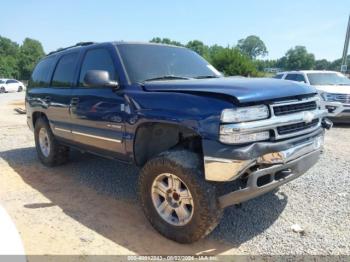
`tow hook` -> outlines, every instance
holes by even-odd
[[[325,117],[322,121],[322,127],[328,130],[332,128],[333,124],[334,123],[330,120],[326,118]]]

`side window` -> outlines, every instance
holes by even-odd
[[[296,78],[296,81],[301,82],[307,83],[306,82],[304,76],[302,74],[298,74]]]
[[[296,78],[297,78],[297,74],[287,74],[287,77],[286,75],[285,80],[297,81]]]
[[[74,76],[77,62],[78,53],[71,53],[61,57],[56,67],[53,77],[52,82],[52,86],[55,87],[71,87],[74,80]]]
[[[14,80],[10,79],[12,80],[7,80],[6,84],[19,83],[15,80]]]
[[[113,62],[113,60],[110,54],[107,49],[103,49],[101,48],[99,49],[94,49],[87,51],[82,64],[80,73],[79,86],[83,86],[83,82],[86,72],[90,70],[103,70],[109,72],[110,79],[112,80],[116,80],[116,71]]]
[[[282,79],[283,75],[284,74],[278,74],[276,75],[272,78],[278,79]]]
[[[50,78],[50,73],[53,65],[54,59],[54,57],[49,57],[40,61],[36,66],[33,72],[29,81],[28,88],[34,87],[45,87],[49,86]]]

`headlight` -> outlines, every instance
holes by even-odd
[[[222,111],[221,118],[221,122],[224,123],[231,123],[244,122],[265,119],[269,117],[269,110],[267,106],[265,105],[260,105],[256,106],[244,107],[239,107],[231,109],[225,109]]]

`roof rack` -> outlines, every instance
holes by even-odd
[[[83,46],[87,46],[93,44],[95,44],[95,42],[80,42],[76,44],[75,45],[64,48],[60,48],[56,50],[49,53],[47,54],[49,55],[59,52],[69,49],[76,47]]]

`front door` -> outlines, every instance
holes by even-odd
[[[125,100],[122,91],[116,91],[109,87],[88,87],[84,86],[84,77],[87,71],[92,70],[103,70],[109,72],[110,80],[117,80],[115,65],[112,56],[112,49],[101,47],[88,49],[84,55],[80,71],[78,85],[73,90],[70,109],[72,122],[72,132],[74,141],[84,147],[84,146],[105,155],[111,155],[121,159],[125,158],[125,144],[123,138],[124,133],[125,107]]]

